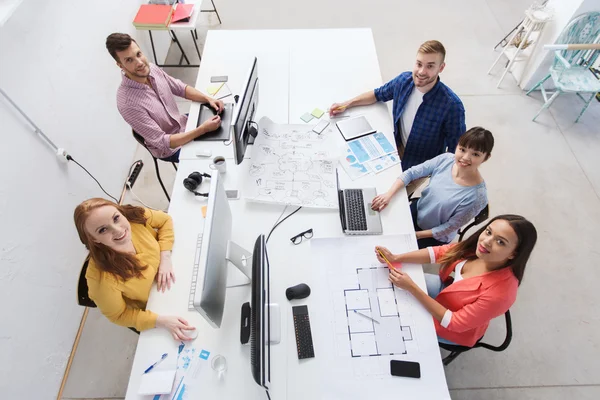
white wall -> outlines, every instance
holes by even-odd
[[[532,55],[526,71],[524,71],[521,87],[527,90],[532,87],[548,73],[548,70],[553,61],[554,53],[543,50],[543,45],[555,43],[558,37],[570,20],[583,13],[591,11],[600,11],[600,0],[549,0],[548,5],[553,7],[555,11],[553,20],[547,24],[539,40],[539,44]],[[551,81],[547,81],[545,87],[552,88]],[[515,71],[516,75],[520,73]]]
[[[12,108],[0,97],[0,248],[0,398],[53,399],[57,393],[83,310],[76,303],[76,285],[85,251],[76,234],[72,220],[73,208],[86,198],[104,195],[94,182],[74,164],[59,164],[53,153]],[[45,133],[91,171],[111,194],[118,197],[134,154],[135,144],[128,127],[116,110],[116,90],[120,82],[120,72],[104,47],[105,37],[113,31],[128,32],[141,40],[143,48],[148,33],[135,31],[131,23],[140,1],[105,0],[85,1],[57,0],[25,0],[0,30],[0,85]],[[160,33],[157,37],[160,52],[164,58],[169,41],[167,33]]]

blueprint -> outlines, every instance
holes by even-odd
[[[311,125],[292,125],[276,124],[264,116],[259,122],[259,133],[255,141],[252,151],[249,169],[249,178],[245,182],[244,198],[250,201],[292,205],[317,208],[338,208],[336,177],[335,172],[337,161],[337,152],[331,151],[324,145],[327,136],[331,134],[331,129],[327,129],[321,134],[313,133]]]

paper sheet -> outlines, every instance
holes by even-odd
[[[340,156],[339,162],[344,170],[353,181],[361,177],[370,173],[370,171],[365,164],[360,163],[356,158],[348,147],[346,147],[346,152],[341,158]]]
[[[338,202],[335,171],[337,162],[338,153],[323,144],[329,135],[327,130],[320,134],[313,132],[311,126],[276,124],[264,116],[259,122],[259,133],[252,148],[251,163],[248,170],[249,178],[244,180],[244,198],[250,201],[318,208],[338,208]]]
[[[383,133],[379,132],[347,142],[347,143],[352,152],[356,157],[359,162],[363,163],[396,152],[395,148],[389,141]]]
[[[154,370],[142,375],[138,392],[141,395],[147,395],[166,394],[171,393],[177,370],[155,371]]]
[[[383,171],[395,165],[400,163],[400,159],[397,153],[392,153],[367,162],[365,164],[372,172],[378,173]]]

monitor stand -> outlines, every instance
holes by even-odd
[[[258,134],[258,132],[257,127],[256,129],[257,124],[256,122],[252,123],[249,120],[247,130],[248,128],[248,144],[254,144],[256,138]]]
[[[252,254],[233,241],[228,241],[227,248],[226,259],[237,268],[233,268],[228,265],[227,278],[227,288],[248,285],[251,283],[252,271]]]
[[[269,344],[279,344],[281,340],[281,316],[279,304],[273,303],[268,304],[270,317],[270,337]],[[248,344],[249,342],[251,330],[250,327],[251,307],[249,302],[242,304],[241,312],[240,335],[241,344]]]

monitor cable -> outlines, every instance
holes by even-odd
[[[299,211],[302,207],[303,206],[300,206],[289,214],[286,217],[279,221],[279,220],[284,213],[287,208],[287,204],[286,206],[282,212],[282,213],[275,224],[272,228],[268,235],[266,239],[266,243],[268,243],[270,237],[274,230],[282,223],[287,219]]]
[[[107,192],[96,178],[84,167],[75,160],[72,156],[67,154],[66,157],[68,161],[72,161],[81,168],[96,182],[103,192],[117,203],[119,203],[119,202],[115,197],[111,195]]]

